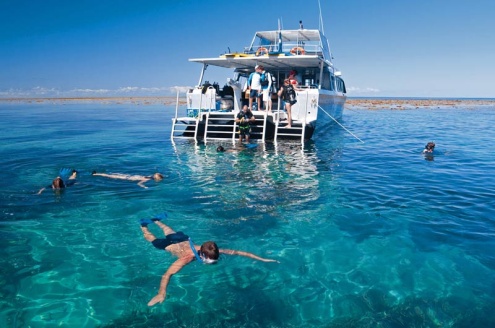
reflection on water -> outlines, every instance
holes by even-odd
[[[183,179],[187,179],[195,198],[202,201],[217,204],[222,207],[222,211],[237,213],[240,219],[258,218],[264,215],[279,215],[280,208],[286,209],[308,203],[318,199],[320,195],[317,166],[318,159],[316,148],[312,147],[305,149],[300,145],[287,145],[259,144],[255,149],[237,145],[232,152],[216,152],[217,144],[213,143],[206,144],[191,144],[191,142],[185,142],[180,144],[176,143],[174,147],[177,162],[182,168]]]

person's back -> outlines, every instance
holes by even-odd
[[[256,72],[251,73],[249,78],[249,82],[248,83],[251,90],[256,90],[260,91],[262,86],[261,85],[261,75],[259,72],[255,71]]]

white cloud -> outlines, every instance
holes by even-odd
[[[30,89],[12,89],[0,90],[0,98],[32,98],[41,97],[48,98],[52,97],[56,98],[85,97],[100,97],[104,96],[108,97],[129,96],[143,97],[148,96],[167,96],[176,95],[178,89],[182,94],[192,87],[185,86],[165,87],[144,87],[130,86],[120,87],[114,90],[110,89],[75,88],[70,90],[62,90],[55,88],[47,88],[38,86]]]
[[[354,87],[350,86],[352,87],[347,87],[346,89],[349,94],[375,94],[380,92],[380,90],[375,88],[368,87],[362,88],[358,87]]]
[[[169,92],[173,94],[177,94],[178,91],[180,94],[185,93],[190,89],[193,87],[187,86],[174,86],[169,88]]]
[[[103,89],[74,89],[67,92],[70,94],[74,93],[77,94],[100,94],[98,95],[105,94],[111,92],[111,90]]]

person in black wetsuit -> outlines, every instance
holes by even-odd
[[[237,115],[235,120],[239,125],[239,142],[241,142],[244,137],[246,141],[248,144],[250,140],[251,128],[251,124],[255,122],[255,118],[253,114],[247,105],[245,105],[242,109]]]
[[[158,293],[148,302],[148,306],[152,306],[158,303],[162,303],[166,297],[166,290],[169,282],[172,275],[180,271],[183,267],[191,262],[195,259],[203,263],[210,264],[217,262],[220,254],[239,255],[265,262],[279,262],[271,259],[262,258],[254,254],[242,251],[225,249],[219,249],[215,242],[208,241],[199,246],[193,244],[189,237],[182,232],[176,232],[171,228],[162,222],[168,215],[162,214],[150,219],[141,219],[140,222],[144,238],[151,243],[155,248],[165,250],[178,257],[176,261],[172,263],[162,277]],[[156,238],[149,230],[147,225],[154,223],[161,228],[166,238]]]

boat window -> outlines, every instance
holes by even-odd
[[[336,77],[337,85],[337,90],[341,92],[346,93],[345,83],[344,82],[342,78],[338,77]]]
[[[333,85],[333,76],[328,69],[324,69],[321,84],[321,88],[327,90],[334,90]]]

